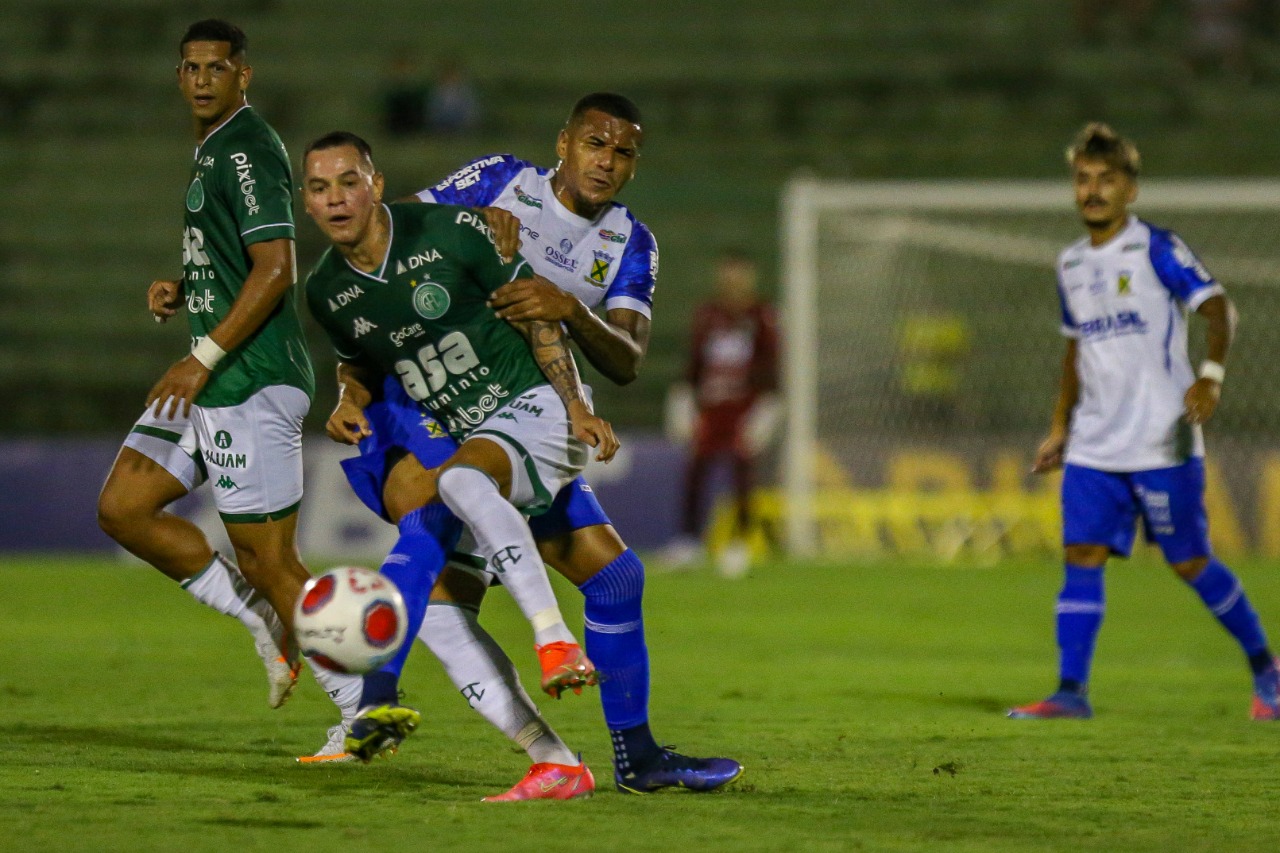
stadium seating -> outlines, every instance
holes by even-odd
[[[632,94],[649,116],[649,138],[639,176],[625,198],[655,230],[664,254],[652,355],[639,383],[623,393],[601,386],[599,398],[616,421],[633,427],[659,422],[660,395],[682,363],[687,311],[705,290],[713,254],[723,244],[749,245],[771,270],[776,255],[776,201],[781,183],[799,168],[846,178],[1057,175],[1061,142],[1085,117],[1103,116],[1142,140],[1153,172],[1246,174],[1280,167],[1268,70],[1278,68],[1274,46],[1258,44],[1259,78],[1253,82],[1195,79],[1176,57],[1181,25],[1174,11],[1162,15],[1152,44],[1080,45],[1071,32],[1070,5],[991,0],[964,4],[903,0],[887,15],[882,4],[830,4],[816,0],[637,4],[608,12],[547,2],[523,4],[519,15],[489,4],[432,4],[414,12],[359,12],[340,0],[246,0],[221,4],[172,4],[154,0],[13,0],[0,8],[0,150],[16,201],[0,209],[0,390],[16,409],[16,431],[120,431],[160,368],[183,347],[177,324],[158,331],[141,309],[142,288],[150,277],[177,271],[180,201],[190,142],[170,68],[181,28],[202,12],[226,14],[246,28],[257,74],[251,95],[295,153],[313,136],[340,126],[370,134],[393,192],[410,192],[478,153],[503,150],[549,164],[555,134],[572,99],[589,89],[614,88]],[[486,113],[482,130],[466,140],[397,142],[378,130],[378,93],[392,52],[403,45],[419,51],[425,70],[446,57],[460,57],[476,81]],[[302,265],[315,259],[318,240],[305,222],[299,230]],[[49,387],[73,389],[92,404],[73,406]],[[322,393],[315,417],[327,412],[329,399]]]

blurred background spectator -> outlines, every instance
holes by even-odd
[[[479,126],[481,115],[479,98],[475,88],[461,62],[454,57],[442,62],[430,91],[427,106],[428,131],[438,135],[449,135],[460,134],[475,130]]]

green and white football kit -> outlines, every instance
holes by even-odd
[[[295,304],[296,294],[291,290],[257,331],[220,361],[186,417],[145,412],[124,444],[153,459],[190,490],[209,479],[218,511],[226,522],[245,523],[283,517],[296,510],[302,496],[301,426],[314,392],[313,372]],[[254,243],[294,237],[291,170],[287,154],[276,132],[247,104],[207,135],[197,148],[186,194],[183,239],[183,290],[193,346],[227,316],[252,268],[248,247]]]
[[[309,308],[327,333],[340,359],[398,377],[408,396],[429,411],[457,441],[482,436],[502,446],[511,458],[513,473],[511,504],[537,514],[586,466],[588,447],[573,436],[565,406],[533,358],[526,340],[509,324],[497,318],[485,300],[504,283],[533,272],[521,258],[506,264],[499,258],[482,215],[473,209],[445,205],[385,204],[390,221],[389,246],[380,268],[372,274],[357,269],[331,248],[308,278],[306,292]]]

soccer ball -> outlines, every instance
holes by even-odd
[[[370,569],[358,567],[336,567],[308,581],[295,607],[294,630],[301,652],[325,668],[342,673],[363,674],[379,668],[396,655],[406,638],[408,618],[402,595],[390,579]]]

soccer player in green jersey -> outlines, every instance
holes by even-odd
[[[295,532],[302,487],[301,426],[314,390],[313,373],[296,309],[292,178],[288,157],[276,132],[247,104],[246,91],[253,75],[243,31],[226,21],[205,19],[190,26],[180,42],[179,87],[191,110],[197,145],[185,197],[182,278],[152,282],[147,305],[160,323],[185,308],[192,335],[192,351],[169,368],[149,392],[146,410],[126,439],[99,497],[98,515],[101,526],[118,543],[181,584],[197,600],[239,620],[250,630],[269,674],[271,707],[282,705],[294,687],[299,664],[288,638],[294,603],[309,575],[297,556]],[[238,569],[213,550],[200,528],[166,510],[169,505],[207,480],[236,555]],[[355,714],[360,679],[316,670],[322,685],[349,718]]]
[[[534,628],[545,690],[552,694],[590,682],[594,669],[563,622],[530,531],[517,507],[536,515],[585,467],[589,445],[599,448],[598,458],[608,462],[618,447],[610,426],[592,412],[560,324],[541,320],[511,324],[496,317],[487,300],[498,287],[533,273],[523,259],[502,260],[480,210],[447,205],[382,204],[383,178],[374,168],[368,143],[353,134],[338,131],[311,143],[305,155],[304,195],[307,211],[333,245],[306,280],[308,307],[328,334],[339,357],[340,402],[328,425],[331,437],[349,443],[365,439],[395,443],[396,436],[373,435],[363,413],[385,376],[397,376],[406,393],[445,427],[460,446],[430,471],[405,454],[385,460],[389,467],[405,465],[414,472],[395,479],[386,494],[361,494],[385,517],[397,523],[403,536],[423,507],[441,500],[469,527],[484,563],[499,575]],[[362,710],[347,740],[348,750],[366,760],[417,726],[395,702],[397,678],[409,646],[387,670],[366,677]],[[410,613],[410,632],[416,635],[434,578],[421,574],[398,581]],[[569,791],[582,795],[594,785],[580,763]],[[382,571],[400,574],[402,561],[387,560]],[[388,483],[386,471],[373,478]]]

